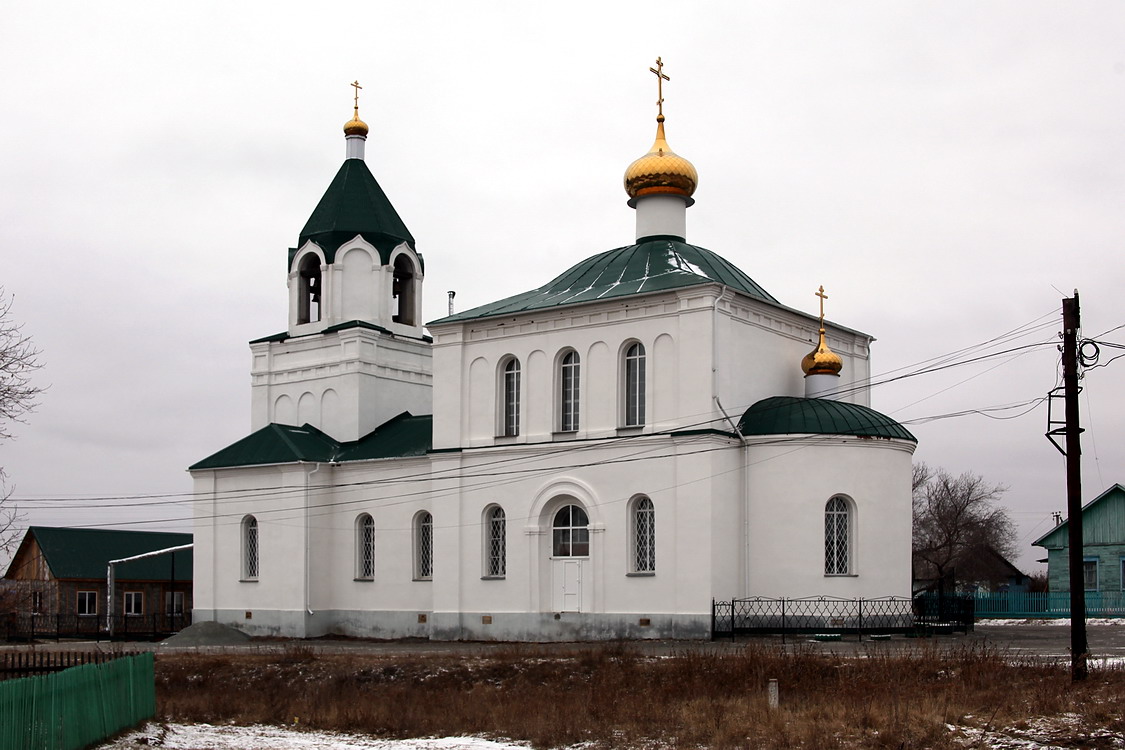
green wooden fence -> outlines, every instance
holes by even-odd
[[[1068,618],[1070,614],[1070,592],[1005,592],[1007,593],[978,594],[974,597],[976,618]],[[1087,618],[1125,617],[1125,597],[1122,592],[1109,591],[1105,592],[1088,591],[1084,593]]]
[[[102,664],[89,664],[73,667],[53,674],[9,680],[0,683],[0,750],[79,750],[155,715],[154,660],[151,652],[119,658]]]

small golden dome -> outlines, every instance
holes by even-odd
[[[690,161],[672,152],[666,140],[664,130],[664,118],[661,114],[657,119],[658,124],[655,142],[649,152],[629,165],[624,176],[624,186],[630,198],[629,205],[634,206],[637,198],[649,195],[662,194],[678,195],[687,199],[689,206],[694,202],[691,198],[697,187],[698,175],[694,166]]]
[[[803,358],[801,365],[802,369],[806,376],[824,374],[839,375],[843,366],[842,358],[828,347],[825,338],[825,330],[822,326],[819,330],[819,342],[817,347]]]
[[[368,126],[359,118],[358,111],[358,107],[356,107],[354,113],[353,118],[344,124],[344,131],[346,135],[358,135],[366,137],[369,132]]]

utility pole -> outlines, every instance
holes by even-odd
[[[1078,334],[1080,326],[1079,296],[1076,289],[1072,298],[1063,298],[1063,377],[1065,408],[1065,431],[1068,525],[1072,681],[1077,681],[1086,679],[1088,651],[1086,625],[1081,487],[1081,459],[1079,414],[1078,355]]]

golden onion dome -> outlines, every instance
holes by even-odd
[[[367,137],[369,130],[367,124],[360,119],[358,113],[358,107],[356,107],[354,113],[353,118],[344,124],[344,133],[349,136],[356,135]]]
[[[819,330],[819,342],[817,347],[803,358],[801,365],[802,369],[806,376],[824,374],[839,375],[843,366],[843,359],[828,347],[825,338],[825,330],[822,326]]]
[[[694,165],[689,161],[673,152],[666,141],[664,129],[664,115],[657,117],[657,130],[655,142],[649,152],[629,165],[624,174],[624,186],[630,198],[630,205],[635,205],[635,199],[649,195],[663,194],[678,195],[688,199],[688,206],[694,202],[691,198],[697,187],[698,175]]]

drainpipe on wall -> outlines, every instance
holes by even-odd
[[[311,616],[315,613],[311,608],[310,585],[311,570],[310,531],[309,525],[310,521],[310,491],[311,477],[320,470],[319,462],[315,464],[314,469],[306,474],[305,501],[304,545],[305,549],[304,574],[304,599],[306,613]]]

